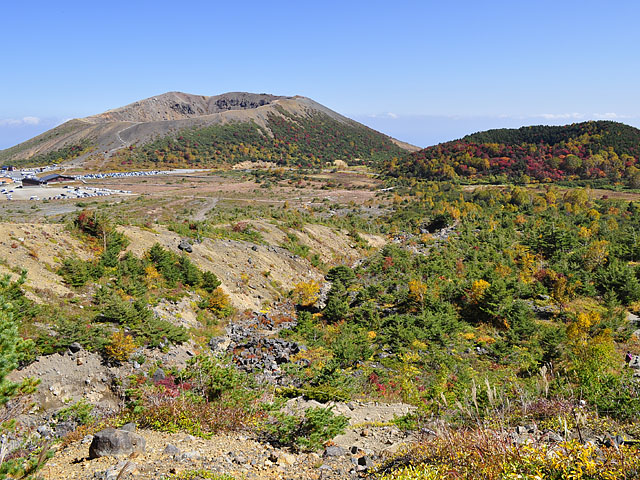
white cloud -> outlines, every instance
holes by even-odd
[[[26,116],[20,119],[11,119],[13,118],[5,119],[0,119],[0,126],[6,127],[7,126],[14,127],[18,127],[28,125],[32,126],[40,124],[41,120],[40,118],[33,116]]]
[[[40,118],[32,116],[27,116],[22,119],[23,123],[30,125],[38,125],[40,122]]]
[[[354,114],[356,115],[352,115],[349,117],[359,117],[366,116],[367,118],[382,119],[386,118],[397,119],[401,116],[397,114],[392,112],[387,112],[385,113],[377,113],[362,115]]]
[[[594,113],[593,116],[597,118],[610,119],[623,119],[634,118],[631,116],[627,115],[623,115],[612,112],[607,112],[609,113]]]
[[[575,112],[573,113],[559,113],[561,114],[545,113],[532,116],[535,117],[540,117],[548,120],[565,119],[576,119],[576,120],[585,118],[586,114],[580,113]]]

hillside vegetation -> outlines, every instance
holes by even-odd
[[[136,423],[141,435],[186,434],[215,443],[217,435],[240,435],[266,455],[225,462],[202,451],[201,459],[175,456],[140,473],[140,478],[215,478],[218,473],[238,478],[362,478],[393,480],[456,478],[590,479],[638,478],[640,429],[640,195],[628,192],[597,198],[589,188],[527,187],[512,184],[461,186],[454,181],[425,181],[400,170],[407,162],[387,160],[399,178],[383,180],[361,173],[298,168],[132,180],[131,189],[142,194],[114,203],[76,203],[64,226],[9,225],[0,244],[0,271],[12,274],[0,282],[0,430],[11,440],[11,455],[0,466],[16,477],[41,468],[50,453],[49,439],[60,444],[52,466],[60,473],[63,458],[71,471],[100,477],[81,440],[105,427]],[[249,139],[292,165],[301,154],[312,164],[323,161],[333,145],[356,156],[377,146],[354,130],[351,138],[328,118],[279,113],[267,128],[251,123],[219,125],[177,134],[170,144],[157,140],[153,150],[131,147],[127,161],[181,163],[227,152],[215,161],[232,163],[243,158],[235,134]],[[553,129],[528,132],[497,131],[475,141],[530,142],[531,149],[566,149],[594,158],[633,158],[634,150],[596,130],[563,141]],[[30,410],[30,423],[17,427],[11,420],[28,411],[32,400],[41,408]],[[468,180],[510,180],[505,174]],[[389,410],[389,416],[373,416],[374,409]],[[620,127],[606,122],[588,128]],[[27,265],[26,282],[18,267]],[[284,449],[291,458],[280,461]]]
[[[592,121],[564,126],[534,126],[517,129],[498,129],[469,135],[459,140],[439,144],[408,155],[396,163],[392,162],[387,165],[393,175],[404,175],[433,180],[456,180],[498,183],[539,181],[543,182],[584,180],[596,184],[618,182],[636,188],[640,186],[640,170],[637,166],[640,153],[640,130],[620,123],[609,121]]]
[[[287,228],[283,247],[323,269],[329,288],[321,301],[320,281],[303,279],[281,298],[297,303],[297,311],[263,317],[278,302],[273,302],[257,317],[282,322],[269,341],[305,346],[281,362],[279,387],[272,391],[279,400],[302,396],[322,402],[368,400],[411,403],[418,410],[393,424],[411,430],[425,428],[435,420],[445,422],[457,444],[473,451],[487,436],[460,436],[464,429],[478,425],[511,429],[526,423],[542,431],[560,432],[565,440],[602,439],[614,433],[635,439],[640,408],[640,387],[623,361],[625,351],[638,352],[640,342],[626,313],[640,310],[640,251],[638,203],[607,199],[595,200],[583,189],[536,192],[518,187],[491,188],[463,191],[447,183],[396,182],[392,209],[370,226],[349,215],[352,242],[367,247],[358,232],[367,227],[388,235],[390,243],[353,266],[341,262],[325,266],[299,239],[305,223],[322,221],[322,211],[282,211]],[[250,431],[280,444],[317,449],[321,444],[299,436],[302,420],[276,410],[265,398],[264,385],[253,383],[252,376],[237,373],[232,364],[209,358],[207,341],[220,332],[220,322],[242,323],[247,315],[234,312],[216,274],[198,267],[186,256],[156,245],[127,251],[129,240],[98,213],[86,211],[74,217],[73,231],[97,253],[93,259],[63,258],[57,272],[77,296],[61,310],[31,302],[23,293],[23,284],[10,284],[15,319],[24,338],[31,341],[20,359],[25,365],[41,355],[64,351],[73,340],[111,363],[126,365],[141,361],[153,351],[196,341],[202,354],[185,368],[162,366],[172,373],[160,384],[141,374],[129,381],[119,421],[133,420],[148,428],[207,436],[226,429]],[[476,471],[494,472],[486,478],[500,478],[505,471],[526,472],[535,467],[553,470],[542,445],[525,454],[494,444],[487,457],[461,460],[445,437],[437,436],[380,466],[389,478],[409,478],[410,469],[439,473],[454,461],[472,478]],[[577,458],[589,458],[605,472],[631,471],[613,449],[610,464],[600,464],[602,458],[578,442],[567,444],[566,468],[578,468]],[[185,328],[177,314],[158,318],[151,309],[185,298],[192,307],[198,327]],[[193,239],[219,234],[208,223],[172,223],[169,227]],[[237,222],[225,230],[227,238],[262,242],[249,223]],[[315,425],[338,433],[341,420],[319,411]],[[259,352],[236,358],[243,348],[229,350],[235,360],[254,359]],[[193,394],[207,391],[204,401]],[[243,274],[238,284],[250,286]]]
[[[404,151],[387,137],[356,123],[340,122],[323,113],[316,113],[306,116],[295,115],[279,108],[279,115],[269,114],[266,126],[262,127],[255,122],[233,123],[184,130],[175,135],[165,137],[144,145],[135,146],[121,152],[114,158],[114,162],[123,165],[158,168],[175,167],[207,167],[229,165],[246,161],[268,161],[283,165],[303,167],[319,166],[340,159],[351,164],[365,164],[378,163],[400,155]]]

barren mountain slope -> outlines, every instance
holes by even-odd
[[[71,120],[25,142],[0,152],[0,163],[19,163],[32,158],[45,162],[40,156],[55,153],[54,158],[46,159],[50,162],[58,157],[65,158],[62,149],[77,146],[83,147],[83,154],[73,163],[78,163],[89,155],[103,155],[108,157],[118,150],[133,145],[142,145],[159,138],[185,130],[203,128],[209,126],[252,122],[263,128],[267,135],[273,135],[268,125],[269,117],[287,117],[290,121],[291,115],[306,118],[316,115],[325,115],[333,121],[350,127],[374,132],[366,127],[306,97],[296,96],[290,97],[240,92],[233,92],[215,96],[201,96],[178,92],[170,92],[142,100],[92,116]],[[404,149],[413,149],[412,146],[378,133],[374,133]]]

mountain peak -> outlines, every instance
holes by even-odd
[[[215,165],[235,163],[241,160],[268,160],[283,164],[307,165],[320,164],[339,159],[361,164],[396,155],[412,147],[347,118],[307,97],[299,96],[280,96],[263,93],[231,92],[213,96],[205,96],[174,91],[147,98],[95,115],[70,121],[21,144],[0,152],[0,161],[4,163],[26,164],[64,163],[74,159],[74,165],[82,165],[90,156],[92,164],[101,168],[112,162],[130,165],[134,163],[157,166],[161,163],[187,165]]]
[[[103,113],[84,118],[90,123],[117,122],[132,122],[136,123],[160,121],[169,121],[180,120],[220,113],[231,110],[246,110],[255,109],[272,103],[281,99],[293,97],[277,96],[263,93],[259,94],[244,92],[230,92],[214,96],[205,96],[173,91],[138,101],[125,106],[110,110]]]

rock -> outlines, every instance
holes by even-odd
[[[369,456],[365,455],[363,456],[358,458],[357,461],[358,468],[359,470],[363,470],[371,468],[375,465],[373,461]]]
[[[103,478],[106,480],[117,480],[123,478],[128,478],[128,475],[133,473],[139,468],[136,464],[130,461],[121,461],[116,465],[108,469],[105,473]]]
[[[78,425],[75,421],[70,420],[66,420],[58,423],[55,427],[55,433],[57,437],[62,438],[75,431]]]
[[[180,454],[180,449],[179,449],[175,446],[172,444],[167,444],[162,453],[162,455],[169,456],[175,456]]]
[[[517,426],[516,429],[516,433],[520,435],[522,435],[528,433],[528,428],[527,428],[523,426]]]
[[[137,427],[135,423],[133,422],[131,422],[119,427],[119,430],[123,430],[129,432],[136,432]]]
[[[89,444],[91,443],[93,439],[93,435],[85,435],[81,441],[81,444]]]
[[[277,464],[285,466],[289,465],[290,466],[295,464],[297,459],[295,455],[291,454],[292,453],[282,452],[278,457]]]
[[[179,250],[184,251],[188,253],[192,253],[192,247],[191,243],[187,240],[186,239],[182,239],[179,244],[178,247]]]
[[[337,457],[345,455],[345,451],[342,447],[336,446],[330,446],[325,449],[323,456],[326,457]]]
[[[232,461],[234,463],[242,465],[247,464],[248,462],[247,458],[243,456],[240,454],[233,456]]]
[[[123,430],[111,428],[108,428],[95,434],[89,448],[89,458],[93,459],[106,456],[128,455],[134,453],[143,453],[145,450],[146,442],[144,438],[138,434]]]
[[[562,435],[557,434],[556,432],[549,432],[545,434],[546,441],[554,443],[559,443],[563,441]]]
[[[209,342],[209,346],[214,353],[224,353],[227,349],[231,343],[231,341],[229,338],[222,336],[218,337],[212,337]]]
[[[196,451],[190,451],[182,454],[178,457],[178,461],[180,462],[193,461],[201,459],[201,455],[200,452]]]
[[[619,435],[612,436],[608,435],[607,435],[604,441],[604,445],[608,447],[616,447],[624,444],[625,442],[623,437]]]
[[[50,438],[53,434],[53,432],[49,425],[40,425],[42,426],[38,426],[36,430],[38,434],[45,438]]]
[[[82,350],[82,346],[77,342],[72,342],[74,343],[70,344],[68,348],[71,353],[76,353]]]
[[[152,376],[152,381],[154,382],[158,382],[163,380],[167,377],[163,369],[159,368],[157,369],[156,369]]]

